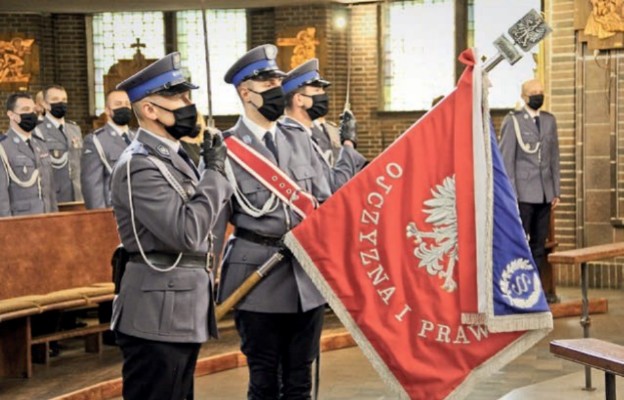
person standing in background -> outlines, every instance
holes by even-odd
[[[110,179],[113,167],[123,151],[131,142],[134,135],[130,130],[128,125],[132,118],[132,113],[130,101],[126,92],[119,90],[112,90],[106,96],[106,105],[105,110],[108,120],[106,125],[85,137],[81,161],[81,186],[86,209],[108,208],[112,205],[110,195]]]
[[[529,239],[529,243],[533,257],[542,275],[546,266],[546,242],[550,227],[550,211],[556,208],[560,200],[560,155],[556,119],[551,113],[541,110],[544,100],[544,88],[539,80],[529,80],[522,84],[522,98],[525,103],[523,108],[507,115],[502,124],[500,147],[506,170],[517,196],[520,215],[524,229]],[[546,292],[547,300],[552,303],[557,301],[555,294]]]
[[[50,85],[43,90],[45,117],[43,122],[39,124],[34,133],[44,139],[50,152],[52,163],[57,200],[59,203],[64,202],[83,201],[80,180],[80,159],[83,145],[82,136],[80,128],[75,122],[65,119],[68,106],[68,98],[66,90],[61,85]]]

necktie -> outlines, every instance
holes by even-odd
[[[121,133],[123,134],[121,135],[123,139],[127,145],[130,145],[131,142],[129,138],[127,133],[123,132],[125,133]]]
[[[68,140],[67,136],[64,131],[64,125],[62,124],[60,124],[58,128],[62,135],[65,140],[66,144],[70,143],[68,141]]]
[[[33,153],[34,154],[36,154],[32,145],[31,140],[30,138],[25,140],[26,143]]]
[[[540,120],[539,116],[536,116],[535,118],[534,116],[534,120],[539,134],[540,132],[541,134]]]
[[[275,143],[271,134],[271,132],[267,131],[264,136],[264,141],[265,145],[268,149],[274,156],[277,162],[279,162],[278,153]]]
[[[199,178],[199,174],[195,166],[190,158],[186,152],[182,147],[179,147],[177,154],[186,162],[193,171],[195,174],[197,178]]]

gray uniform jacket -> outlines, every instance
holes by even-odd
[[[113,167],[127,145],[123,137],[109,124],[106,125],[90,134],[85,137],[81,161],[81,186],[85,204],[87,209],[107,208],[112,206],[110,195],[110,178]],[[102,159],[102,156],[98,150],[94,142],[94,135],[100,143],[106,164]],[[130,140],[133,134],[129,134]]]
[[[293,135],[300,135],[308,138],[312,143],[313,150],[323,167],[324,173],[326,178],[330,184],[331,192],[334,193],[358,172],[363,168],[367,160],[356,150],[351,147],[343,147],[338,154],[338,156],[333,164],[328,160],[323,148],[321,148],[320,143],[313,132],[320,129],[316,127],[312,131],[313,135],[311,137],[299,122],[289,117],[282,118],[282,125],[284,129],[289,131]]]
[[[10,216],[45,213],[58,211],[56,196],[53,183],[53,174],[49,152],[44,142],[33,134],[31,138],[31,144],[35,152],[11,129],[0,143],[8,159],[10,171],[4,163],[0,161],[0,205],[0,216]],[[29,186],[23,185],[30,180],[37,169],[40,177]],[[13,177],[22,182],[22,184],[13,179]]]
[[[57,201],[62,202],[82,201],[82,194],[80,180],[80,160],[82,149],[82,136],[81,131],[78,125],[71,121],[65,119],[64,129],[65,133],[62,132],[46,117],[42,123],[38,125],[35,130],[35,134],[43,138],[50,152],[54,173]]]
[[[314,122],[312,129],[312,137],[315,138],[316,142],[323,151],[325,158],[329,160],[330,164],[334,166],[339,156],[342,147],[340,143],[339,130],[334,124],[328,122],[320,123]]]
[[[212,170],[205,170],[199,181],[189,165],[175,152],[157,138],[139,128],[136,138],[124,152],[113,169],[111,186],[113,207],[122,244],[131,253],[140,252],[133,231],[129,200],[127,166],[130,161],[130,168],[134,219],[139,239],[145,253],[155,252],[172,254],[175,258],[181,251],[187,254],[206,254],[208,250],[207,236],[211,233],[216,220],[232,194],[232,188],[222,175]],[[120,292],[113,302],[112,328],[129,335],[155,341],[199,343],[206,341],[209,336],[217,337],[216,322],[214,316],[213,275],[204,268],[185,266],[183,262],[169,272],[154,271],[147,263],[130,261],[127,265],[121,284]],[[170,185],[156,165],[148,156],[152,156],[160,160],[190,198],[186,203],[179,193]],[[165,268],[172,265],[155,266]]]
[[[540,127],[539,131],[534,120],[525,109],[509,113],[505,118],[501,130],[501,140],[499,144],[507,173],[516,192],[519,202],[539,204],[545,202],[550,203],[554,197],[560,197],[560,156],[556,121],[553,115],[544,111],[540,111],[539,117]],[[517,137],[512,116],[516,118],[519,128],[519,134],[524,144],[524,149]]]
[[[285,257],[236,307],[247,311],[277,313],[295,313],[301,310],[306,311],[322,305],[325,301],[297,261],[290,257]],[[278,123],[275,138],[279,161],[279,167],[305,190],[322,202],[330,196],[330,189],[324,175],[323,167],[313,152],[311,141],[302,135],[293,135],[287,131]],[[280,248],[257,243],[233,236],[228,242],[223,258],[218,297],[219,301],[224,301],[250,274]],[[243,228],[265,237],[280,238],[300,222],[301,218],[280,201],[272,211],[258,217],[250,215],[234,196],[224,219],[229,221],[237,228]],[[255,178],[230,159],[236,182],[237,190],[244,197],[257,209],[262,209],[270,196],[270,192]],[[239,118],[238,123],[228,131],[224,132],[224,137],[230,133],[276,164],[274,156]]]

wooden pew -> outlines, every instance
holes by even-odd
[[[616,400],[616,392],[615,375],[624,376],[624,346],[590,338],[585,339],[557,340],[550,342],[550,352],[556,356],[567,360],[585,365],[588,368],[594,368],[599,369],[605,372],[605,395],[606,400]]]
[[[42,361],[48,363],[49,342],[79,336],[87,336],[85,348],[91,352],[101,352],[101,334],[108,328],[107,323],[32,337],[32,319],[43,314],[85,307],[94,307],[101,303],[113,301],[114,291],[111,276],[110,256],[119,242],[112,210],[98,210],[60,213],[0,219],[0,331],[0,377],[32,377],[32,354],[39,354]]]
[[[548,261],[552,264],[564,264],[580,266],[581,274],[582,308],[581,324],[583,328],[583,338],[589,338],[591,321],[589,314],[588,284],[589,280],[588,269],[588,262],[610,258],[624,256],[624,242],[619,243],[614,243],[551,253],[548,257]],[[585,375],[586,381],[586,389],[591,389],[591,372],[589,367],[586,367]]]

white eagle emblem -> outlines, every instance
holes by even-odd
[[[423,211],[430,215],[426,218],[425,223],[433,225],[433,231],[421,231],[413,221],[406,226],[406,233],[408,238],[413,237],[417,246],[412,253],[419,259],[419,268],[426,267],[427,272],[433,276],[437,275],[444,280],[442,288],[450,293],[457,289],[457,284],[453,278],[454,268],[458,259],[456,198],[455,181],[455,176],[444,178],[443,183],[431,190],[433,197],[423,202],[426,207]]]

